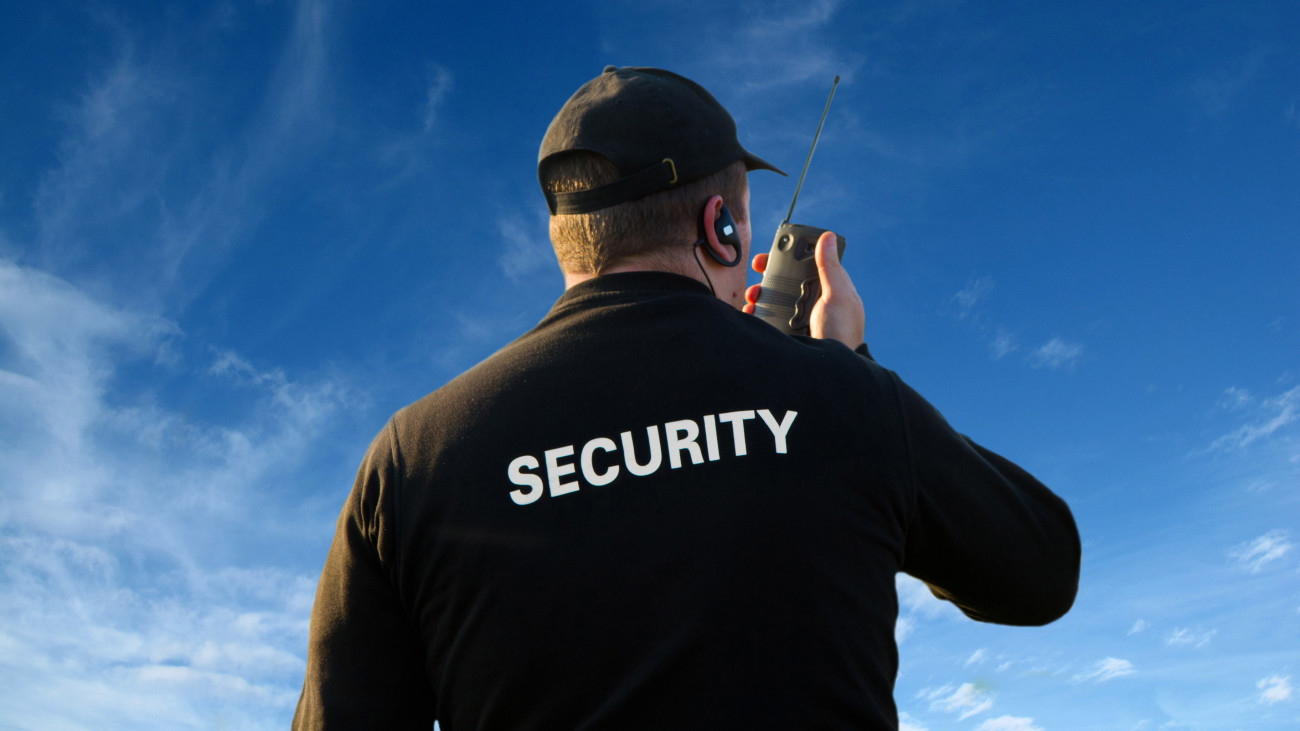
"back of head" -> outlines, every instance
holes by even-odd
[[[565,271],[597,275],[612,265],[630,260],[660,261],[667,267],[674,247],[685,253],[687,245],[699,237],[699,216],[702,205],[712,195],[721,195],[738,221],[747,219],[749,212],[745,209],[746,171],[742,163],[736,162],[701,180],[588,213],[558,214],[550,217],[550,237],[560,264]],[[618,179],[617,168],[606,158],[595,153],[576,152],[549,161],[542,185],[550,194],[592,190]]]
[[[748,217],[744,207],[747,170],[760,169],[780,170],[745,150],[737,138],[734,120],[710,93],[691,80],[661,69],[609,67],[574,93],[551,122],[539,151],[539,179],[551,213],[551,236],[560,264],[567,271],[595,274],[622,260],[670,254],[672,245],[685,246],[699,236],[696,222],[704,202],[712,195],[721,195],[739,221]]]

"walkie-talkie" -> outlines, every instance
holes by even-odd
[[[839,75],[834,78],[833,85],[797,185],[788,214],[778,228],[769,256],[755,310],[757,316],[788,334],[810,335],[810,312],[821,293],[815,257],[816,241],[828,229],[789,223],[839,80]],[[842,259],[846,243],[844,237],[836,234],[838,255]]]

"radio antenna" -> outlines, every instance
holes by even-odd
[[[795,208],[796,202],[814,152],[837,86],[840,80],[839,74],[834,77],[832,88],[829,96],[810,149],[794,193],[789,211],[782,224],[788,224]]]

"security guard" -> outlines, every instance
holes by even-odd
[[[813,337],[789,337],[745,312],[757,297],[741,266],[750,245],[747,171],[776,168],[741,147],[732,118],[705,89],[682,77],[656,68],[610,68],[578,90],[555,116],[542,142],[538,168],[566,290],[542,322],[488,359],[392,417],[369,449],[338,523],[313,608],[307,671],[294,728],[430,728],[436,718],[443,729],[896,729],[896,572],[909,572],[976,620],[1021,625],[1043,625],[1067,612],[1076,594],[1080,556],[1079,536],[1067,505],[1028,473],[959,434],[897,375],[873,362],[862,343],[863,307],[826,234],[816,252],[824,295],[813,312]]]

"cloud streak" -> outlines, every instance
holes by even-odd
[[[958,714],[959,721],[986,711],[993,706],[993,698],[988,692],[972,683],[964,683],[955,689],[950,685],[931,690],[922,691],[922,697],[930,702],[930,710]]]
[[[446,99],[450,94],[453,88],[454,76],[450,69],[438,64],[431,64],[429,70],[429,79],[423,111],[423,132],[428,133],[434,130]]]
[[[1196,649],[1205,648],[1217,634],[1217,630],[1194,630],[1187,628],[1176,628],[1172,634],[1166,640],[1166,645],[1172,647],[1190,647]]]
[[[970,316],[975,307],[994,289],[994,283],[992,279],[987,277],[980,277],[967,287],[956,293],[953,297],[959,308],[959,318],[963,319]]]
[[[35,263],[41,269],[80,282],[84,276],[111,274],[116,292],[148,309],[180,309],[198,295],[268,215],[276,188],[326,140],[338,115],[328,110],[333,82],[329,41],[333,18],[330,4],[321,0],[302,0],[294,5],[290,32],[267,77],[237,90],[222,88],[223,81],[198,75],[180,50],[145,55],[136,51],[133,39],[124,31],[114,60],[92,74],[75,103],[61,115],[65,130],[57,165],[43,172],[34,195]],[[265,93],[250,104],[250,111],[219,132],[213,123],[240,106],[230,101],[265,83]],[[211,43],[211,39],[188,37],[174,45]]]
[[[336,381],[299,382],[279,370],[260,370],[234,352],[199,349],[201,363],[192,365],[179,327],[162,317],[110,306],[63,280],[40,271],[0,260],[0,426],[0,482],[6,489],[0,512],[0,650],[0,670],[8,680],[0,694],[7,721],[30,727],[170,727],[211,725],[215,707],[236,727],[266,728],[266,719],[286,715],[296,699],[316,569],[263,565],[267,543],[283,550],[286,532],[266,532],[285,519],[270,503],[280,473],[301,468],[300,461],[340,408],[356,400]],[[164,381],[185,370],[227,401],[230,422],[200,421],[169,408],[155,390],[124,376],[129,369],[143,370]],[[277,502],[304,519],[291,496],[280,494]],[[330,520],[307,519],[326,536]],[[248,547],[216,546],[233,538]]]
[[[1044,367],[1054,369],[1072,369],[1084,352],[1083,345],[1066,341],[1056,336],[1036,349],[1030,356],[1030,363],[1033,367],[1040,368]]]
[[[1211,450],[1230,451],[1242,449],[1255,442],[1269,438],[1294,423],[1300,416],[1300,386],[1296,386],[1278,395],[1258,402],[1253,423],[1245,424],[1215,440],[1211,445]],[[1235,389],[1229,389],[1228,396],[1232,405],[1240,410],[1257,404],[1247,392]]]
[[[967,322],[986,339],[993,360],[998,361],[1021,349],[1016,335],[991,319],[983,309],[996,285],[991,277],[983,276],[975,279],[966,287],[954,294],[950,300],[956,307],[956,318]],[[1053,337],[1027,354],[1026,361],[1032,368],[1043,368],[1073,370],[1085,351],[1084,345],[1059,337]]]
[[[1044,731],[1043,727],[1034,724],[1034,719],[1026,717],[1000,716],[1002,717],[984,720],[974,731]]]
[[[1237,545],[1229,551],[1229,557],[1235,560],[1253,574],[1257,574],[1264,570],[1266,566],[1281,559],[1289,553],[1294,546],[1290,541],[1286,531],[1280,530],[1274,530],[1247,542]]]
[[[502,253],[496,259],[505,277],[514,282],[520,282],[539,273],[548,271],[555,266],[555,256],[548,237],[536,232],[548,230],[545,217],[531,221],[525,220],[522,216],[503,213],[498,220],[498,231],[504,245]]]
[[[1123,659],[1108,657],[1094,664],[1091,669],[1083,673],[1077,674],[1072,678],[1077,682],[1088,682],[1103,683],[1121,677],[1132,675],[1136,673],[1136,669],[1130,661]]]

